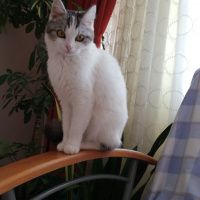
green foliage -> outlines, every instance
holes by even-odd
[[[152,146],[148,154],[146,154],[152,157],[153,157],[158,150],[165,141],[171,129],[172,125],[171,123],[158,137]],[[148,165],[146,163],[140,162],[138,166],[138,169],[136,175],[134,187],[134,189],[141,180],[147,169]],[[132,200],[136,199],[140,199],[142,195],[144,189],[151,177],[155,170],[155,167],[151,172],[149,177],[146,181],[143,186],[136,191],[132,198]]]
[[[83,8],[77,4],[73,2],[72,2],[77,8],[79,11],[83,11]]]
[[[24,155],[24,157],[30,157],[30,156],[38,154],[41,148],[42,147],[38,147],[34,142],[31,142],[27,144],[25,144],[14,142],[12,144],[8,144],[8,143],[4,141],[0,141],[0,146],[1,150],[0,159],[1,160],[5,158],[9,158],[12,162],[17,161],[17,157],[16,157],[18,153],[23,153]]]
[[[9,112],[9,116],[13,114],[13,112],[17,112],[21,109],[24,113],[24,123],[28,123],[31,119],[34,114],[39,118],[43,111],[48,115],[48,109],[52,107],[51,104],[54,100],[54,98],[50,91],[46,88],[50,88],[47,73],[47,53],[45,44],[43,40],[39,40],[36,46],[30,56],[28,69],[30,70],[30,73],[18,72],[14,72],[10,69],[5,70],[7,73],[0,76],[0,85],[7,84],[8,88],[5,92],[3,96],[3,109],[7,107],[11,102],[15,103]],[[6,1],[0,2],[0,33],[5,30],[5,26],[7,22],[11,23],[15,28],[19,28],[22,26],[26,26],[25,30],[27,34],[34,31],[36,39],[40,39],[44,33],[46,23],[48,19],[49,11],[51,8],[52,0],[13,0],[8,0]],[[37,71],[37,76],[35,73],[35,68]]]
[[[28,123],[30,120],[33,114],[39,117],[43,110],[48,116],[48,109],[52,107],[51,103],[55,100],[53,96],[47,88],[48,87],[50,87],[49,84],[47,77],[45,73],[35,78],[34,74],[32,73],[13,72],[12,70],[8,69],[6,71],[7,73],[0,76],[0,83],[3,84],[7,84],[8,87],[3,96],[3,109],[7,107],[11,102],[14,102],[14,105],[9,112],[9,116],[13,114],[13,112],[17,112],[21,109],[24,113],[24,123]],[[45,67],[44,66],[44,65],[39,64],[39,68]]]
[[[25,27],[25,32],[27,33],[34,32],[35,37],[38,39],[38,43],[33,50],[30,56],[28,66],[29,72],[19,72],[7,68],[5,74],[0,74],[0,86],[4,84],[7,88],[2,96],[3,102],[2,108],[4,109],[11,105],[8,115],[10,116],[15,112],[23,111],[24,115],[24,122],[25,124],[29,122],[33,116],[36,117],[36,122],[32,139],[36,133],[37,136],[38,126],[38,120],[40,120],[43,113],[49,114],[49,108],[53,108],[51,103],[54,102],[54,97],[50,90],[50,86],[47,74],[47,60],[48,58],[45,44],[42,38],[44,33],[45,27],[52,4],[52,0],[8,0],[0,2],[0,33],[7,31],[5,27],[7,23],[12,24],[14,28],[18,28]],[[33,155],[37,153],[36,148],[38,148],[34,140],[27,144],[14,143],[10,145],[5,142],[1,142],[1,155],[0,159],[9,158],[13,161],[16,160],[18,152],[25,151],[25,157]]]
[[[39,40],[38,43],[31,54],[29,60],[29,67],[30,73],[18,72],[14,72],[10,69],[7,69],[5,74],[0,76],[0,85],[7,84],[8,88],[5,92],[3,96],[3,109],[7,107],[11,102],[15,103],[9,112],[9,116],[13,114],[13,112],[17,112],[21,109],[24,113],[24,123],[28,123],[34,114],[39,118],[44,110],[47,115],[48,113],[48,109],[52,107],[50,103],[54,101],[54,98],[50,91],[46,88],[50,88],[47,73],[47,54],[46,47],[43,40]],[[22,26],[26,26],[25,30],[27,34],[34,31],[35,38],[40,39],[44,33],[46,23],[48,19],[49,12],[52,4],[52,0],[8,0],[0,2],[0,34],[3,30],[6,31],[5,27],[6,23],[11,23],[14,28],[19,28]],[[37,71],[37,76],[35,73],[35,68]]]
[[[45,25],[47,21],[50,8],[51,8],[52,0],[8,0],[4,1],[0,1],[0,34],[3,30],[6,31],[5,27],[8,22],[12,24],[14,28],[19,28],[22,26],[26,26],[26,33],[27,33],[31,32],[35,27],[35,37],[39,40],[44,32],[45,26]]]

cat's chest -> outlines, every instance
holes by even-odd
[[[87,72],[86,70],[80,67],[79,63],[61,60],[53,61],[54,60],[49,60],[48,65],[48,71],[50,80],[53,87],[57,94],[60,98],[71,97],[75,96],[78,94],[82,93],[88,86],[92,84],[91,81],[90,77],[91,77],[89,69]]]

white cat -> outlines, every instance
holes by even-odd
[[[48,61],[48,72],[51,83],[60,101],[62,112],[62,120],[63,138],[62,142],[58,144],[57,151],[63,151],[68,154],[73,154],[78,153],[80,149],[92,149],[111,150],[115,148],[120,147],[123,130],[127,121],[127,111],[126,88],[124,79],[116,59],[105,51],[97,48],[93,42],[94,36],[94,23],[96,12],[96,6],[92,6],[87,12],[81,12],[66,10],[60,0],[54,0],[49,20],[46,27],[45,38],[49,58]]]

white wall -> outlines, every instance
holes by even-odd
[[[37,42],[33,34],[32,33],[26,34],[24,28],[16,29],[13,28],[11,24],[6,27],[7,31],[7,34],[3,33],[0,34],[0,75],[5,74],[8,67],[14,71],[24,72],[28,71],[28,67],[29,57],[34,47]],[[10,143],[15,142],[27,143],[30,142],[33,130],[34,124],[34,118],[26,126],[23,122],[23,112],[13,113],[9,118],[8,113],[12,107],[9,106],[2,110],[3,104],[2,97],[6,88],[6,85],[0,86],[0,141],[6,141]],[[10,162],[7,160],[0,160],[0,165]]]

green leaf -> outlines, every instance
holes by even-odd
[[[40,40],[36,48],[37,52],[37,54],[38,58],[42,61],[47,58],[47,51],[45,42],[42,40]]]
[[[26,33],[30,33],[33,29],[34,27],[34,23],[29,23],[31,24],[28,24],[25,30]]]
[[[34,149],[36,145],[36,143],[31,141],[32,142],[29,142],[27,146],[31,149]]]
[[[32,111],[30,111],[24,115],[24,123],[27,124],[30,120],[32,115]]]
[[[45,106],[44,111],[47,116],[49,116],[49,112],[48,108],[47,109]]]
[[[41,1],[38,7],[38,14],[41,19],[44,17],[43,10],[43,2]]]
[[[76,6],[79,11],[83,11],[83,8],[77,4],[73,2],[71,3],[74,4]]]
[[[12,74],[12,70],[10,69],[6,69],[6,71],[10,74]]]
[[[80,162],[82,163],[77,163],[78,168],[82,176],[86,175],[85,174],[84,165],[83,167],[84,163],[85,162]]]
[[[20,148],[26,145],[23,145],[25,144],[15,142],[12,144],[13,147]]]
[[[8,76],[8,74],[6,74],[1,76],[0,77],[0,85],[3,85],[6,80]]]
[[[32,72],[31,72],[27,74],[25,74],[25,78],[28,80],[34,79],[35,78],[35,74],[34,76]],[[36,80],[32,80],[32,82],[36,82]]]
[[[22,88],[18,90],[17,89],[16,94],[20,94],[18,93],[22,92],[23,88]]]
[[[42,178],[42,181],[44,185],[48,185],[49,184],[49,180],[45,178]]]
[[[36,26],[35,33],[35,37],[39,40],[41,38],[41,34],[42,34],[39,28],[37,27]]]
[[[45,104],[44,97],[45,96],[37,96],[39,97],[34,97],[33,100],[34,104],[37,104],[42,102],[43,103],[44,102]]]
[[[10,93],[8,94],[7,94],[5,98],[8,99],[14,96]]]
[[[22,87],[25,88],[27,87],[28,83],[27,79],[26,81],[25,79],[22,84]]]
[[[50,1],[46,0],[45,2],[48,8],[51,10],[52,4]]]
[[[135,192],[131,198],[131,200],[140,199],[141,199],[143,193],[145,188],[151,177],[155,171],[156,168],[154,167],[151,172],[149,177],[143,185]]]
[[[16,86],[14,89],[15,94],[19,88],[19,86]]]
[[[170,124],[158,137],[154,143],[150,151],[147,155],[148,155],[152,157],[153,157],[162,144],[163,144],[167,137],[170,131],[172,124]],[[146,170],[148,166],[148,164],[143,162],[139,162],[138,167],[138,168],[135,179],[134,187],[136,187],[138,183],[139,183],[143,176],[146,171]]]
[[[157,151],[164,142],[169,134],[170,130],[171,130],[172,124],[170,124],[159,136],[154,143],[149,153],[148,154],[148,155],[153,157]]]
[[[7,82],[9,86],[13,80],[13,76],[11,75],[7,78]]]
[[[31,10],[34,9],[34,8],[37,4],[39,0],[33,1],[33,4],[31,6]]]
[[[35,49],[31,54],[29,60],[29,70],[31,71],[35,64]]]
[[[35,180],[31,182],[31,184],[29,188],[29,193],[30,193],[36,188],[38,183],[38,179],[35,179]]]
[[[22,110],[24,110],[28,108],[29,106],[30,108],[29,100],[22,100],[18,102],[18,108]]]
[[[8,147],[7,145],[3,147],[2,150],[2,154],[4,155],[8,153],[9,151],[9,145]]]
[[[144,162],[139,162],[135,178],[135,180],[133,188],[135,188],[142,178],[144,174],[145,173],[148,166],[148,164]]]
[[[10,103],[12,99],[10,99],[4,104],[3,109]]]
[[[8,145],[8,143],[4,141],[0,141],[0,145]]]
[[[13,73],[13,76],[16,78],[21,78],[23,75],[24,74],[20,72],[17,72]]]
[[[10,111],[8,115],[8,116],[13,115],[11,114],[15,111],[15,107],[13,107]]]

